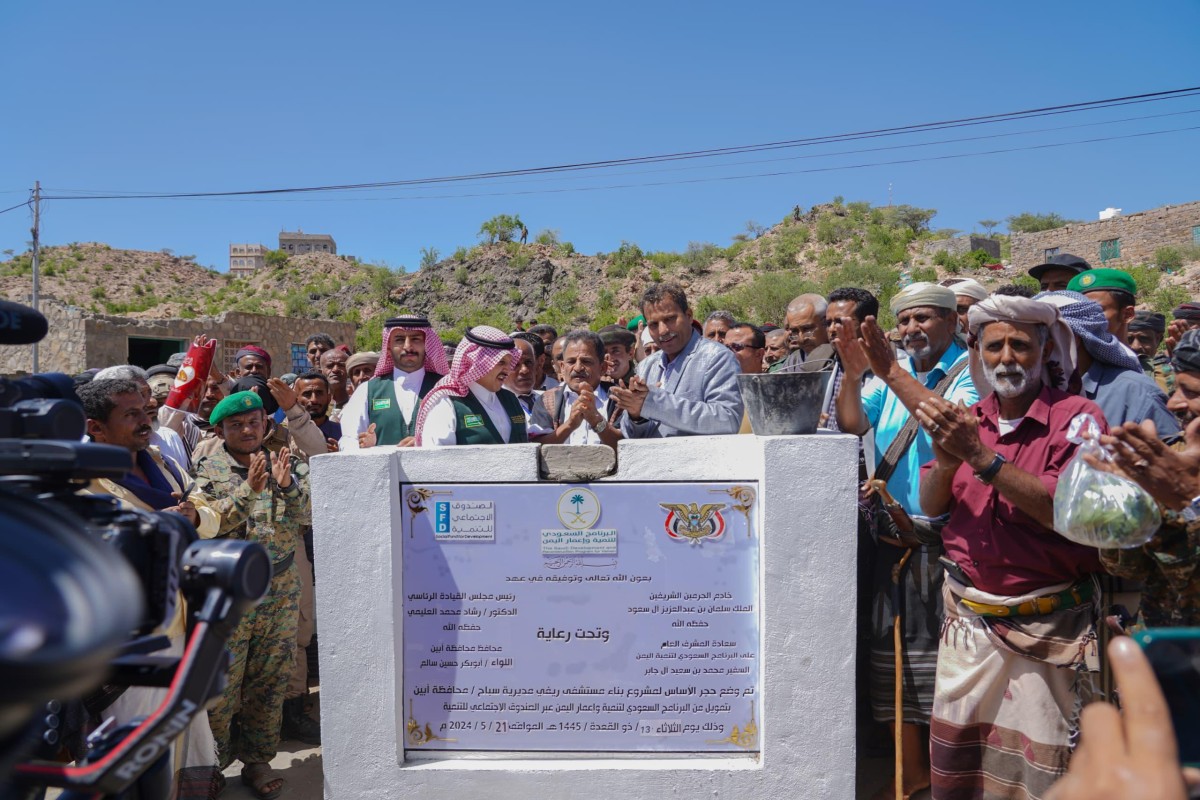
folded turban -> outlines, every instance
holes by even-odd
[[[1184,333],[1179,342],[1174,348],[1172,356],[1172,367],[1175,372],[1200,373],[1200,329],[1192,329]]]
[[[449,367],[444,348],[440,346],[440,339],[426,318],[414,316],[402,316],[389,319],[384,323],[380,356],[373,377],[391,377],[395,367],[390,347],[392,331],[400,329],[423,331],[425,337],[425,354],[424,367],[427,371],[442,375],[449,373]]]
[[[1071,291],[1040,292],[1034,300],[1057,306],[1061,316],[1079,339],[1085,349],[1095,360],[1120,369],[1142,371],[1141,365],[1133,351],[1124,343],[1120,342],[1108,329],[1108,324],[1101,306],[1080,293]]]
[[[271,365],[271,357],[267,351],[261,347],[254,345],[247,345],[236,352],[234,360],[235,364],[239,362],[244,356],[251,355],[259,357],[266,363],[269,369]]]
[[[890,308],[893,314],[898,314],[905,310],[916,307],[930,307],[941,308],[953,311],[957,311],[957,302],[954,289],[927,282],[918,282],[909,285],[893,296],[890,302]]]
[[[1172,311],[1172,316],[1176,319],[1182,319],[1192,321],[1200,321],[1200,304],[1189,302],[1185,302]]]
[[[373,367],[377,364],[380,354],[375,352],[367,351],[362,351],[351,356],[347,359],[346,366],[347,372],[357,367],[369,365]]]
[[[951,290],[955,296],[967,296],[979,301],[983,301],[989,297],[989,292],[982,284],[975,280],[970,278],[963,279],[952,279],[954,282],[944,281],[940,284]]]
[[[468,330],[456,349],[453,361],[447,374],[439,381],[422,401],[415,426],[415,445],[421,446],[424,425],[429,412],[438,401],[446,396],[465,397],[473,384],[490,373],[496,366],[507,358],[513,371],[520,364],[521,352],[514,340],[498,329],[490,326],[477,326]]]
[[[1043,360],[1043,384],[1066,391],[1076,365],[1076,341],[1072,330],[1062,318],[1058,308],[1054,305],[1017,296],[994,295],[970,307],[968,314],[968,324],[971,337],[978,339],[981,329],[989,323],[1002,322],[1045,325],[1049,332],[1049,340],[1052,344],[1051,353]],[[981,341],[969,350],[969,366],[972,379],[981,399],[991,393],[993,388],[987,379],[980,348]]]
[[[1166,325],[1165,315],[1148,311],[1137,311],[1134,317],[1130,322],[1128,328],[1129,332],[1138,331],[1153,331],[1161,336],[1165,333]]]

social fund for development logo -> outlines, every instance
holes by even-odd
[[[677,503],[660,503],[659,505],[669,512],[664,524],[667,535],[677,541],[686,541],[693,545],[699,545],[705,540],[719,539],[725,531],[726,523],[720,512],[727,505],[722,503],[698,504],[693,502],[689,504]]]

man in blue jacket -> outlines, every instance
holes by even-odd
[[[618,407],[626,412],[621,423],[622,432],[630,438],[655,438],[684,435],[737,434],[743,415],[743,404],[737,380],[741,368],[732,352],[717,342],[705,339],[694,326],[692,313],[682,288],[672,283],[660,283],[649,286],[641,298],[641,310],[645,318],[645,328],[659,348],[658,352],[639,363],[637,374],[625,385],[614,385],[610,392]]]

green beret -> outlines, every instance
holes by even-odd
[[[209,418],[210,424],[217,425],[227,417],[258,409],[263,409],[263,400],[253,391],[241,391],[230,395],[219,402],[213,409]]]
[[[1098,268],[1079,273],[1068,282],[1067,290],[1086,294],[1090,292],[1100,290],[1124,292],[1136,298],[1138,286],[1130,274],[1121,270],[1105,268]]]
[[[645,320],[644,316],[639,314],[628,322],[626,328],[631,331],[637,331],[639,324],[643,324]]]

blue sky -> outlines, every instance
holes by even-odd
[[[1149,3],[652,2],[562,3],[243,2],[0,3],[5,120],[0,130],[0,209],[21,202],[36,179],[47,191],[214,191],[351,183],[471,173],[758,143],[965,117],[1200,85],[1200,2],[1177,0]],[[971,229],[977,221],[1035,209],[1088,220],[1108,205],[1133,210],[1200,199],[1200,130],[962,159],[748,179],[582,191],[594,187],[801,170],[1200,126],[1199,97],[980,128],[729,158],[806,158],[755,164],[678,163],[573,176],[279,199],[55,201],[45,203],[43,240],[49,244],[97,240],[119,247],[172,250],[225,270],[229,242],[275,243],[280,229],[331,233],[344,253],[413,270],[424,246],[447,253],[475,242],[479,223],[497,213],[519,213],[532,230],[557,229],[582,252],[609,251],[628,239],[647,249],[681,249],[694,240],[725,244],[750,220],[773,223],[797,204],[808,206],[837,196],[886,205],[890,182],[894,201],[939,209],[934,226]],[[1171,116],[895,151],[836,156],[837,151],[1163,115]],[[30,217],[24,209],[0,215],[0,249],[26,247]]]

